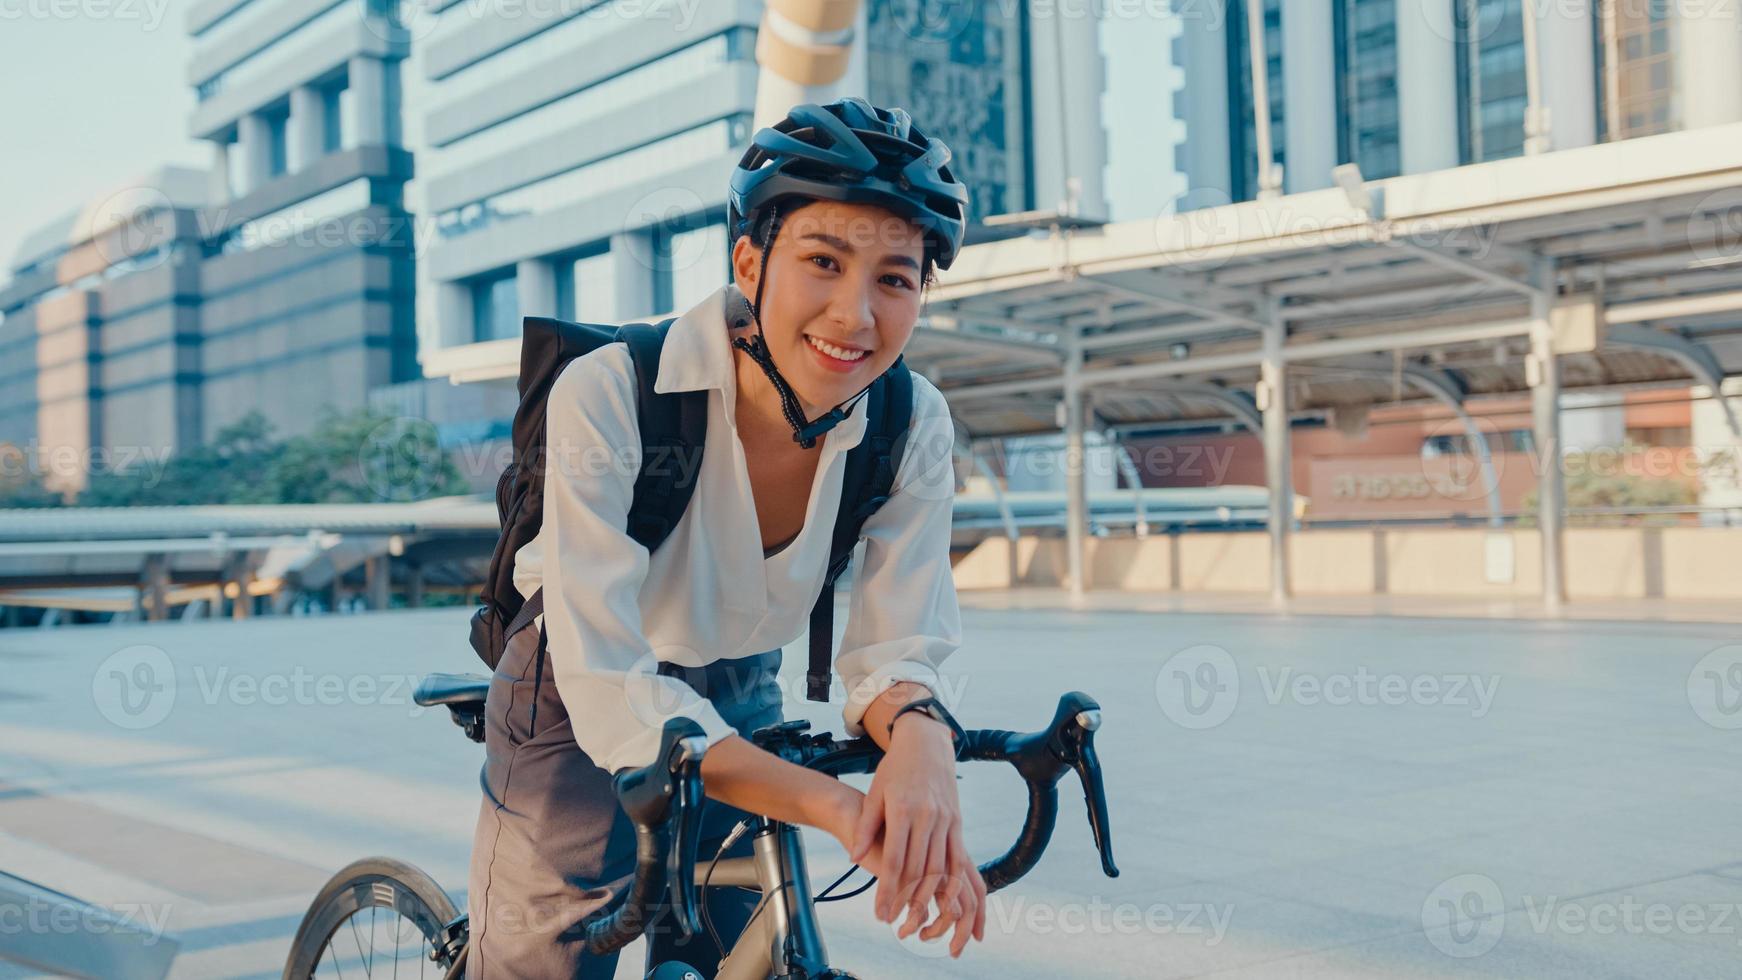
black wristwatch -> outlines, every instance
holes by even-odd
[[[959,747],[965,736],[964,730],[938,699],[934,697],[925,697],[907,703],[897,710],[890,720],[888,733],[892,738],[894,722],[903,714],[910,711],[918,711],[946,725],[951,732],[954,743]]]

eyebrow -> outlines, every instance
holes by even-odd
[[[819,241],[841,251],[851,254],[857,250],[848,242],[838,237],[822,232],[810,232],[800,236],[799,241],[805,241],[814,240]],[[884,264],[893,264],[909,268],[917,272],[920,268],[919,262],[909,256],[896,254],[890,254],[884,258]]]

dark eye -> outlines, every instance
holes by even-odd
[[[830,255],[818,253],[808,258],[814,263],[820,260],[827,263],[835,264],[835,259]]]
[[[895,274],[888,274],[883,278],[898,288],[909,289],[913,288],[911,283],[906,277]]]

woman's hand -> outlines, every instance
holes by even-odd
[[[983,940],[986,888],[963,843],[961,815],[955,779],[953,742],[949,729],[934,719],[912,712],[897,719],[871,785],[860,806],[847,847],[852,861],[879,869],[876,909],[879,920],[892,923],[905,906],[909,912],[897,935],[904,939],[924,924],[928,907],[935,897],[939,913],[919,935],[928,942],[955,927],[950,954],[958,957],[970,937]]]

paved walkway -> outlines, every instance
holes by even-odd
[[[1085,689],[1105,706],[1101,751],[1109,778],[1119,879],[1101,877],[1069,776],[1056,844],[1032,876],[994,899],[985,942],[958,963],[894,941],[861,899],[824,906],[832,957],[866,976],[1009,977],[1642,977],[1736,976],[1742,960],[1742,628],[1725,624],[1382,616],[1160,612],[1145,598],[1092,595],[1088,610],[1044,608],[1043,596],[967,597],[967,645],[944,678],[965,723],[1027,729],[1045,720],[1061,689]],[[461,900],[480,754],[444,717],[408,705],[410,679],[426,671],[473,669],[461,610],[348,617],[0,632],[0,868],[109,906],[148,913],[184,942],[175,977],[276,977],[302,910],[327,875],[360,855],[393,854],[425,867]],[[962,782],[970,848],[989,857],[1009,844],[1020,821],[1022,786],[1008,773],[972,767]],[[838,851],[817,842],[812,869],[819,880],[843,867]],[[838,728],[837,710],[792,703],[789,710]],[[797,693],[803,641],[793,646],[786,673]],[[619,976],[637,976],[632,952]]]

